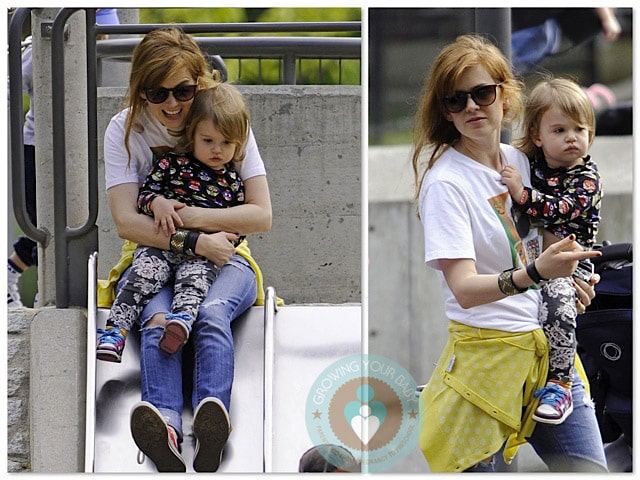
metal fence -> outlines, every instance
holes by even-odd
[[[361,56],[361,38],[357,36],[306,36],[195,36],[196,41],[205,54],[211,58],[215,67],[224,69],[223,73],[231,82],[246,84],[361,84],[360,62]],[[362,22],[313,22],[204,24],[180,24],[187,33],[224,35],[233,34],[251,35],[269,33],[336,33],[351,35],[360,35]],[[96,25],[96,33],[109,35],[109,39],[97,41],[98,61],[110,60],[129,61],[132,52],[141,38],[116,38],[117,35],[141,34],[167,25],[162,24],[146,25]],[[222,58],[223,66],[219,63]]]

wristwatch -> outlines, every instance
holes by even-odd
[[[502,293],[508,296],[511,296],[523,293],[529,289],[527,288],[520,289],[522,288],[517,287],[513,281],[513,272],[518,268],[511,268],[513,269],[506,270],[499,274],[498,281],[498,285]]]

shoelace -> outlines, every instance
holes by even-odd
[[[568,396],[568,392],[563,388],[556,384],[551,384],[539,389],[534,392],[534,398],[542,398],[541,403],[550,405],[554,405],[557,403],[563,403]]]
[[[105,330],[101,329],[97,329],[97,331],[101,336],[100,341],[103,343],[112,343],[116,344],[123,341],[124,337],[120,332],[118,328],[110,328],[112,329]]]

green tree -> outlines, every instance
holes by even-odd
[[[153,9],[145,8],[140,10],[140,19],[141,23],[159,24],[180,23],[227,23],[246,22],[248,21],[246,9],[240,8],[157,8]]]
[[[330,22],[361,21],[361,10],[357,8],[267,8],[263,9],[227,8],[161,8],[157,9],[140,9],[140,22],[154,24],[185,23],[231,23],[256,22]],[[347,84],[356,85],[360,84],[360,60],[314,59],[298,60],[297,69],[297,84]],[[280,84],[282,75],[282,63],[276,59],[235,59],[227,58],[225,63],[230,81],[234,83],[253,84]],[[303,32],[235,33],[221,34],[227,36],[360,36],[359,32]]]

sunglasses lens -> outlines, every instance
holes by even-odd
[[[491,104],[495,101],[496,95],[496,85],[489,85],[487,86],[479,87],[471,92],[471,97],[478,105],[483,106],[487,106]]]
[[[496,98],[496,90],[498,85],[488,85],[480,87],[468,92],[459,91],[450,96],[444,96],[444,108],[450,113],[459,113],[464,109],[467,103],[467,96],[469,95],[476,104],[480,106],[487,106],[492,104]]]
[[[196,86],[192,85],[187,86],[180,86],[173,89],[173,94],[177,101],[186,101],[190,100],[195,96]]]
[[[162,103],[167,100],[171,91],[174,97],[178,101],[190,101],[195,95],[197,85],[182,85],[184,86],[179,86],[172,89],[167,89],[162,87],[158,88],[148,88],[144,89],[146,97],[149,102],[157,104]]]
[[[444,105],[446,110],[451,113],[457,113],[463,110],[466,104],[467,96],[465,93],[457,93],[452,96],[445,97],[444,101]]]
[[[169,94],[169,90],[162,88],[145,88],[145,94],[149,102],[159,104],[157,103],[162,103],[168,98]]]

